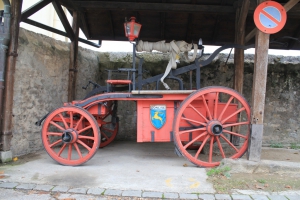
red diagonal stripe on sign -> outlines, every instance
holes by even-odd
[[[278,25],[278,24],[280,21],[279,21],[271,15],[262,9],[261,11],[262,13],[263,14],[268,18]],[[278,23],[276,23],[277,21]]]

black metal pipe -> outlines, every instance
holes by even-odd
[[[3,115],[3,101],[4,87],[5,83],[4,80],[5,76],[6,60],[7,55],[6,57],[9,41],[10,43],[10,25],[11,17],[10,4],[9,0],[2,0],[4,4],[4,9],[1,13],[0,28],[0,127],[2,127]],[[5,136],[1,130],[0,133],[0,151],[5,150],[5,146],[6,140]]]

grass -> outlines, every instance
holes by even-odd
[[[228,175],[227,171],[228,173],[231,169],[230,167],[226,166],[225,167],[211,168],[208,172],[207,170],[207,175],[210,176],[212,176],[223,175],[227,177]]]
[[[265,184],[266,182],[266,180],[264,179],[258,179],[257,181],[262,184]]]
[[[269,147],[274,148],[283,148],[283,144],[279,143],[273,143],[269,145],[271,146]]]
[[[291,142],[290,148],[293,149],[300,149],[300,144],[292,143]]]

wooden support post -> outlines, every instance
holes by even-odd
[[[18,46],[19,28],[20,21],[21,15],[22,4],[22,0],[13,0],[11,4],[11,24],[10,28],[11,32],[11,38],[9,48],[5,76],[4,101],[3,112],[3,120],[1,129],[1,139],[0,143],[2,143],[1,151],[9,151],[11,146],[10,142],[12,137],[12,122],[13,112],[12,114],[13,106],[13,100],[14,82],[14,78],[16,62],[18,54],[17,53]]]
[[[245,43],[245,28],[246,20],[248,13],[250,2],[250,0],[243,0],[241,8],[237,8],[236,19],[235,42],[237,44],[244,45]],[[234,89],[240,93],[242,94],[243,92],[244,62],[244,50],[242,49],[235,48],[234,59],[235,72],[234,81]],[[240,137],[235,136],[231,136],[231,140],[234,145],[238,146]],[[235,127],[232,131],[235,132],[239,132],[239,127]]]
[[[260,161],[263,133],[263,128],[264,110],[266,89],[267,73],[268,61],[268,57],[269,41],[270,35],[257,30],[256,37],[255,48],[255,52],[254,71],[253,78],[252,101],[252,118],[251,122],[252,126],[250,143],[249,144],[248,159],[252,161]]]
[[[78,11],[74,11],[73,14],[73,19],[72,28],[75,36],[73,41],[71,42],[70,51],[70,56],[69,75],[68,94],[68,102],[69,102],[75,99],[76,95],[75,93],[76,85],[77,65],[78,65],[77,61],[78,55],[78,46],[79,30],[79,26],[80,14]]]

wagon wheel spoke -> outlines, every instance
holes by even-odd
[[[250,121],[244,121],[246,122],[241,122],[237,123],[227,124],[223,125],[224,128],[235,126],[245,125],[249,125],[250,123]]]
[[[218,119],[217,118],[218,104],[217,101],[218,103],[219,93],[218,91],[216,94],[215,102],[214,111],[213,117],[214,115],[214,119]]]
[[[180,152],[189,160],[193,163],[199,166],[210,167],[219,166],[221,159],[226,157],[231,158],[240,158],[247,151],[250,132],[250,108],[246,100],[240,94],[233,90],[228,88],[217,86],[201,89],[191,94],[183,101],[178,109],[177,109],[173,124],[173,131],[176,144]],[[237,136],[240,140],[235,144],[234,144],[226,138],[230,136]],[[233,130],[230,128],[239,126],[239,130]]]
[[[184,146],[182,147],[185,149],[186,149],[192,144],[200,138],[206,135],[208,133],[206,132],[203,133],[196,137]]]
[[[220,140],[218,136],[216,138],[219,149],[223,158],[226,158],[224,151],[222,147],[222,143],[221,145]]]
[[[61,164],[74,166],[83,164],[93,157],[97,150],[100,144],[100,132],[98,124],[93,116],[85,110],[81,108],[77,107],[73,107],[62,107],[55,110],[47,116],[43,125],[42,132],[42,141],[46,151],[54,160]],[[89,141],[89,146],[82,141],[83,140]]]
[[[69,144],[68,149],[68,160],[71,160],[72,152],[72,144]]]
[[[227,117],[220,122],[223,124],[227,121],[227,120],[236,115],[245,110],[244,106],[243,108],[241,108]]]
[[[247,136],[239,134],[239,133],[234,132],[226,130],[223,130],[223,132],[233,135],[246,139],[247,139]]]
[[[47,132],[47,135],[50,136],[62,136],[62,133],[58,132]]]
[[[77,144],[78,143],[74,143],[74,146],[80,158],[82,158],[83,157],[81,152]]]
[[[202,131],[206,130],[206,127],[202,128],[203,127],[199,128],[196,128],[183,131],[180,131],[179,134],[182,134],[196,131]]]
[[[208,122],[207,118],[201,113],[193,106],[191,104],[187,106],[191,107],[199,116],[200,116],[207,122]]]
[[[70,128],[73,128],[74,123],[73,125],[74,122],[73,119],[73,112],[70,112]]]
[[[51,121],[50,124],[54,125],[54,126],[63,131],[65,130],[65,129],[56,123],[57,122]]]
[[[85,131],[92,128],[92,125],[88,126],[78,131],[78,134],[80,134]]]
[[[222,135],[220,136],[234,149],[237,153],[239,151],[226,137]]]
[[[80,140],[77,141],[77,142],[87,149],[89,151],[91,151],[91,148],[83,142]]]
[[[96,139],[92,136],[79,135],[78,138],[81,139],[95,140]]]
[[[79,124],[80,126],[84,118],[84,116],[81,116],[74,129],[77,130],[78,130]]]
[[[181,118],[184,120],[198,124],[200,124],[204,126],[208,125],[207,124],[199,121],[194,120],[184,117]]]
[[[107,141],[109,138],[104,132],[101,132],[101,136],[104,136]]]
[[[227,101],[226,105],[222,111],[218,118],[219,121],[221,121],[224,113],[227,109],[229,105],[233,99],[235,97],[231,96],[229,100]]]
[[[211,164],[212,160],[213,149],[214,141],[214,137],[215,136],[211,137],[210,144],[209,157],[208,163],[209,161]]]
[[[61,139],[59,140],[58,140],[54,142],[50,145],[48,146],[51,148],[63,142],[62,141]]]
[[[202,100],[205,107],[207,114],[208,112],[209,120],[212,120],[212,116],[207,104],[206,100],[204,95],[202,95]]]
[[[57,156],[60,156],[66,147],[66,143],[65,145],[64,143],[60,150],[57,154]]]
[[[201,151],[206,143],[210,136],[208,134],[205,139],[203,141],[197,152],[194,157],[197,159]]]
[[[60,117],[65,127],[65,129],[68,129],[69,127],[65,119],[62,115],[63,114],[59,113],[59,117]]]

